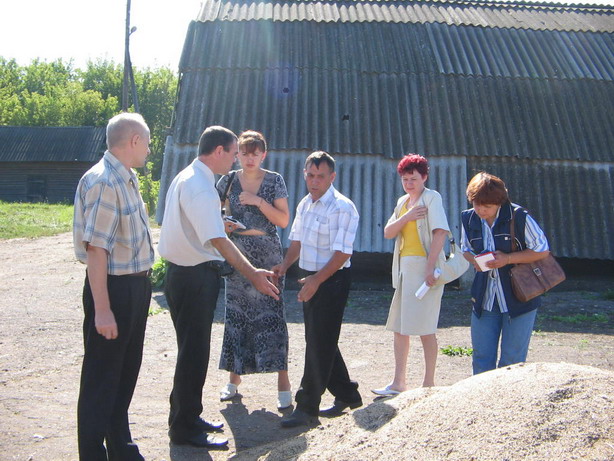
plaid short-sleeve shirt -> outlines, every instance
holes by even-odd
[[[327,191],[320,199],[313,201],[310,194],[304,197],[298,205],[289,238],[292,241],[300,241],[301,245],[299,261],[299,265],[302,269],[310,271],[318,271],[326,265],[336,251],[351,255],[353,251],[353,245],[358,227],[359,215],[353,202],[339,192],[331,185]],[[342,267],[351,267],[349,257]]]
[[[145,271],[152,267],[154,260],[154,253],[146,208],[139,192],[138,180],[134,172],[128,169],[110,152],[106,151],[103,158],[83,175],[78,185],[74,205],[73,239],[76,257],[81,263],[87,264],[87,246],[91,245],[105,249],[109,253],[107,273],[111,275],[123,275]]]

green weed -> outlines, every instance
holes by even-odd
[[[164,278],[167,270],[168,264],[164,258],[161,258],[156,261],[152,267],[152,272],[150,276],[151,283],[153,288],[162,288],[164,284]]]
[[[444,347],[440,348],[440,352],[445,355],[450,356],[472,356],[473,352],[472,348],[463,347],[461,346],[453,346],[449,345]]]

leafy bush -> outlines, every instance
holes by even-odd
[[[161,258],[156,261],[152,267],[152,272],[150,276],[151,283],[154,288],[162,288],[164,284],[164,280],[168,265],[168,261],[163,258]]]

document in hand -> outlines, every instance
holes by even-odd
[[[491,270],[492,269],[488,267],[487,268],[486,263],[495,259],[494,254],[493,252],[486,252],[475,256],[475,260],[478,264],[482,272]]]

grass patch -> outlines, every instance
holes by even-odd
[[[606,300],[614,300],[614,289],[607,289],[603,294],[603,298]]]
[[[554,315],[550,316],[550,319],[564,323],[570,324],[603,323],[607,323],[609,319],[607,315],[601,313],[585,314],[579,313],[581,314],[576,314],[564,316],[560,315]]]
[[[165,309],[156,305],[157,306],[150,305],[148,312],[148,316],[153,316],[165,311]]]
[[[472,356],[473,352],[472,348],[463,347],[461,346],[453,346],[449,345],[444,347],[440,348],[440,352],[444,355],[451,356]]]
[[[0,201],[0,239],[25,238],[33,238],[58,234],[72,230],[73,210],[73,206],[66,204],[24,203],[11,203]]]

